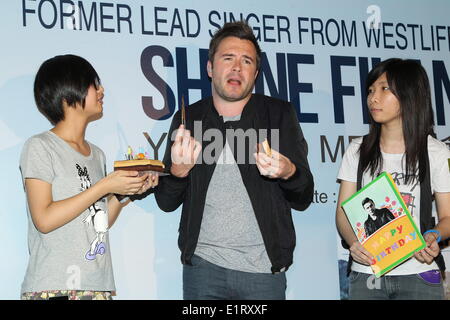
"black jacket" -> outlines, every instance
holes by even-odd
[[[377,220],[373,220],[369,215],[368,217],[364,224],[366,235],[368,237],[378,230],[380,228],[389,222],[395,219],[394,215],[392,214],[390,210],[386,208],[381,208],[383,209],[375,209],[374,217],[375,215]]]
[[[213,104],[212,98],[201,100],[186,108],[186,128],[191,130],[191,136],[198,137],[200,132],[194,132],[194,121],[201,121],[202,133],[209,129],[220,129],[224,138],[226,128],[241,129],[245,131],[252,128],[258,130],[267,128],[269,144],[271,134],[269,129],[279,129],[279,152],[291,160],[296,166],[296,172],[289,180],[271,179],[261,176],[255,164],[246,163],[237,165],[252,205],[272,267],[272,272],[277,272],[284,268],[287,269],[292,263],[293,252],[296,242],[295,232],[290,209],[305,210],[312,201],[314,184],[307,160],[307,144],[301,131],[295,111],[291,104],[277,99],[255,94],[244,108],[240,120],[224,123]],[[183,204],[179,230],[178,244],[181,251],[181,260],[183,264],[189,264],[196,247],[199,235],[208,187],[215,168],[215,162],[209,165],[203,161],[197,163],[186,178],[179,178],[172,176],[162,177],[155,191],[155,196],[158,206],[165,212],[173,211]],[[172,132],[179,127],[181,121],[179,110],[173,118],[169,133],[164,159],[165,166],[170,170],[171,160]],[[202,140],[202,154],[212,141]],[[246,152],[254,153],[254,146],[248,146]],[[216,161],[220,155],[221,150],[215,156]],[[248,154],[245,159],[249,159]]]

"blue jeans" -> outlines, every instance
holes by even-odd
[[[349,299],[352,300],[443,300],[445,296],[443,284],[439,271],[434,271],[427,273],[432,275],[433,281],[418,274],[395,276],[384,276],[378,279],[373,275],[351,271],[349,278]]]
[[[286,277],[284,272],[275,274],[267,273],[250,273],[227,269],[211,263],[195,255],[191,259],[192,265],[183,265],[183,299],[186,300],[275,300],[285,300],[286,282]]]

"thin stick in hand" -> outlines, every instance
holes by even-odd
[[[268,142],[266,138],[262,143],[263,148],[265,153],[266,153],[266,155],[270,157],[272,156],[272,152]]]
[[[185,106],[184,101],[184,96],[182,96],[181,103],[181,124],[185,126],[186,124]]]

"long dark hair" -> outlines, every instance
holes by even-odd
[[[429,134],[435,137],[434,128],[434,119],[431,98],[431,92],[428,77],[423,67],[416,60],[404,60],[396,58],[392,58],[384,61],[375,66],[368,75],[366,83],[366,94],[368,94],[369,87],[384,73],[386,73],[387,81],[392,92],[399,101],[405,147],[405,182],[414,181],[417,175],[417,170],[419,170],[419,181],[423,181],[426,172],[425,163],[427,140]],[[382,158],[380,144],[381,124],[375,122],[369,112],[370,122],[370,128],[369,133],[365,138],[359,149],[361,162],[360,164],[363,172],[370,168],[370,173],[373,177],[378,174],[382,167]]]

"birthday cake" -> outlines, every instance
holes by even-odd
[[[158,160],[144,159],[135,159],[131,160],[114,161],[114,171],[118,170],[137,171],[151,171],[164,172],[165,167],[162,161]]]
[[[137,171],[149,171],[164,172],[165,167],[162,161],[158,160],[148,159],[148,154],[142,150],[141,150],[134,156],[133,151],[129,145],[126,157],[127,160],[114,161],[114,171],[118,170]]]

